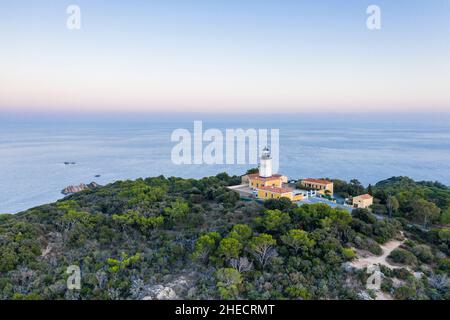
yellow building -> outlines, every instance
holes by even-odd
[[[269,149],[265,147],[260,158],[260,162],[258,170],[258,173],[244,175],[242,178],[242,184],[247,185],[254,193],[256,190],[257,197],[264,200],[273,199],[278,199],[285,197],[293,201],[299,201],[303,199],[303,195],[295,193],[292,189],[284,187],[283,184],[287,183],[288,179],[286,176],[278,174],[273,174],[272,158]]]
[[[301,194],[294,194],[293,190],[289,188],[278,187],[268,186],[262,186],[264,187],[259,187],[258,192],[258,198],[261,199],[265,200],[272,199],[279,199],[283,197],[290,199],[292,201],[299,201],[303,199],[303,195]]]
[[[365,208],[369,208],[373,203],[373,197],[369,194],[362,194],[364,195],[357,196],[353,198],[353,206],[356,208],[360,208],[364,209]]]
[[[258,189],[258,188],[271,186],[272,187],[282,187],[282,185],[284,181],[283,176],[278,174],[275,174],[269,177],[261,177],[258,173],[256,174],[251,174],[247,175],[247,180],[250,188],[254,189]]]
[[[333,182],[327,180],[317,179],[308,178],[302,180],[301,183],[304,187],[312,189],[317,191],[317,193],[322,194],[327,194],[327,193],[331,196],[333,196],[334,192],[333,187]]]

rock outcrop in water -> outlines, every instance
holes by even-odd
[[[79,184],[81,185],[76,186],[70,185],[72,186],[68,186],[61,191],[62,194],[67,195],[72,194],[83,191],[84,190],[93,189],[100,186],[97,183],[93,182],[91,182],[91,183],[87,185],[83,183]]]

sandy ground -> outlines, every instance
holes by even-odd
[[[374,300],[394,300],[392,296],[389,294],[382,291],[377,291],[376,294],[376,299]]]
[[[388,267],[392,269],[400,268],[399,266],[395,266],[389,263],[386,259],[390,254],[394,250],[401,246],[404,241],[392,240],[380,246],[384,253],[380,256],[371,255],[366,257],[360,257],[352,262],[351,265],[359,269],[367,267],[371,265],[376,265],[380,264]]]
[[[390,254],[394,250],[401,246],[406,239],[402,241],[396,240],[390,241],[380,246],[383,251],[382,255],[378,256],[371,254],[364,256],[359,255],[357,259],[352,262],[351,265],[356,268],[360,269],[368,267],[372,265],[383,265],[391,269],[396,269],[401,267],[390,264],[386,259]],[[394,298],[389,294],[377,289],[376,294],[377,295],[376,300],[391,300]]]

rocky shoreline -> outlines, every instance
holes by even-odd
[[[77,186],[72,185],[68,186],[61,191],[62,194],[64,195],[68,195],[80,192],[86,190],[90,190],[99,187],[100,185],[95,182],[91,182],[91,183],[87,185],[83,183]]]

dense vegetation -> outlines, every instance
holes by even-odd
[[[404,267],[393,270],[383,267],[382,290],[398,299],[450,299],[447,274],[450,267],[449,248],[450,232],[446,226],[449,222],[450,188],[437,183],[415,182],[407,178],[393,178],[365,188],[357,181],[335,183],[336,192],[344,196],[369,192],[376,197],[372,210],[354,210],[352,214],[345,210],[332,208],[323,204],[298,206],[285,199],[268,201],[263,204],[240,201],[239,196],[225,187],[240,183],[240,178],[221,174],[217,176],[199,180],[161,177],[119,182],[73,195],[55,203],[38,207],[16,215],[0,215],[0,299],[140,299],[166,293],[169,298],[204,299],[359,299],[374,296],[374,292],[366,289],[367,272],[348,266],[358,252],[382,253],[379,244],[405,235],[408,239],[402,247],[392,252],[389,260]],[[66,284],[69,265],[78,265],[82,272],[82,290],[68,291]]]

